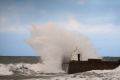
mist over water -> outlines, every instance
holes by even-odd
[[[50,24],[46,24],[44,25],[36,26],[32,26],[31,33],[31,37],[28,41],[29,45],[36,51],[39,56],[41,56],[43,62],[41,66],[40,67],[41,71],[43,71],[45,73],[52,73],[63,72],[62,67],[62,63],[68,62],[70,61],[72,56],[75,53],[73,53],[76,47],[80,49],[80,52],[82,56],[82,60],[87,60],[89,58],[98,58],[97,53],[96,55],[96,50],[87,38],[80,34],[79,33],[68,30],[63,27],[58,26],[60,25]]]

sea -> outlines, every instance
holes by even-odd
[[[93,70],[80,73],[71,74],[67,74],[67,72],[66,71],[55,73],[46,73],[42,72],[39,70],[41,66],[42,62],[41,64],[42,60],[41,61],[40,57],[34,56],[0,56],[0,80],[120,80],[120,67],[119,65],[116,69],[110,70]],[[114,61],[120,59],[119,57],[103,57],[103,60],[107,60],[111,61],[110,60]],[[66,62],[65,64],[67,64]]]

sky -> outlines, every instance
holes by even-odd
[[[0,56],[34,56],[36,55],[34,50],[28,45],[26,41],[30,36],[30,29],[33,25],[37,25],[44,24],[52,22],[53,23],[61,25],[64,27],[69,26],[69,29],[79,32],[83,35],[87,37],[96,48],[98,54],[102,56],[120,56],[120,0],[0,0]]]

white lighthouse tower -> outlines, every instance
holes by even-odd
[[[78,61],[82,60],[81,51],[80,53],[80,48],[76,47],[73,52],[72,55],[71,60],[73,60],[77,61],[78,59]],[[78,57],[78,55],[79,55],[79,56]]]

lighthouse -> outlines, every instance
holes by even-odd
[[[80,50],[80,48],[76,47],[72,54],[71,60],[80,61],[82,60],[82,56]]]

